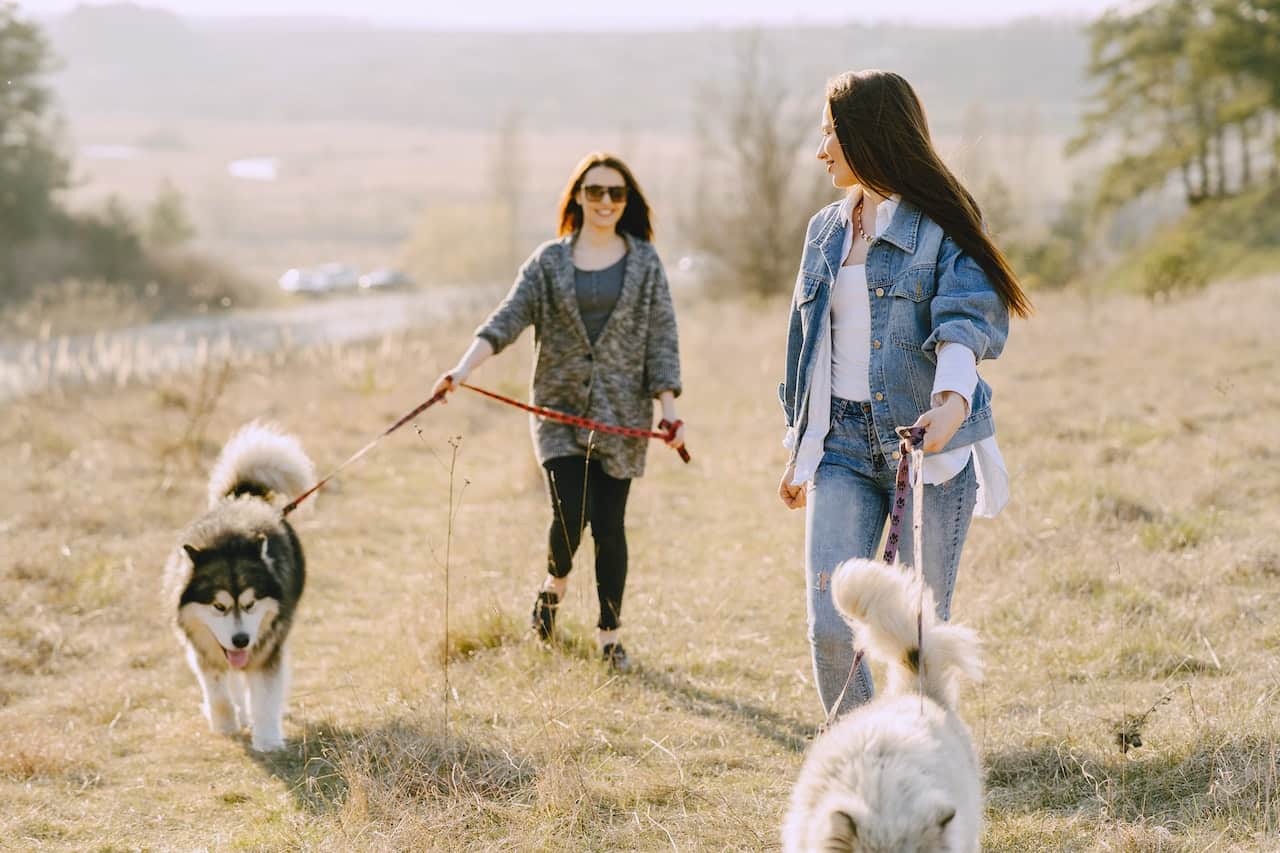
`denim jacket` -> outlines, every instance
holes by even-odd
[[[871,319],[871,346],[869,375],[872,415],[876,436],[887,459],[900,443],[894,427],[910,425],[930,407],[938,343],[957,342],[971,349],[978,361],[999,356],[1008,335],[1008,310],[980,266],[919,209],[904,199],[899,205],[888,229],[870,245],[865,266]],[[838,217],[839,201],[820,210],[809,222],[804,251],[791,305],[785,379],[778,387],[788,429],[803,435],[808,411],[808,393],[816,350],[829,316],[831,290],[843,259],[839,256],[846,226]],[[943,450],[970,445],[994,434],[990,386],[979,377],[968,416]]]

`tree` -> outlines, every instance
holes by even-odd
[[[187,243],[197,234],[189,218],[183,196],[171,182],[165,180],[147,212],[146,227],[146,240],[150,246],[160,249],[170,249],[179,247]]]
[[[1248,186],[1254,179],[1252,150],[1263,131],[1265,122],[1280,109],[1280,0],[1217,0],[1214,4],[1214,20],[1209,46],[1215,61],[1231,74],[1234,82],[1235,97],[1223,107],[1237,128],[1243,184]],[[1276,178],[1276,164],[1280,162],[1280,148],[1273,137],[1271,141],[1272,180]]]
[[[503,114],[496,130],[492,165],[493,203],[496,210],[500,230],[493,235],[499,257],[499,266],[514,273],[524,259],[520,243],[520,203],[527,184],[528,166],[524,149],[524,136],[521,115],[512,108]]]
[[[1217,0],[1213,7],[1214,22],[1213,47],[1216,59],[1225,67],[1248,77],[1265,87],[1269,93],[1269,103],[1273,109],[1280,108],[1280,0]]]
[[[805,139],[814,139],[821,106],[819,98],[812,98],[812,116],[797,110],[797,105],[775,71],[779,64],[767,62],[759,34],[750,35],[738,45],[735,75],[727,86],[704,89],[694,127],[701,154],[688,230],[695,248],[714,259],[717,272],[712,276],[721,286],[763,295],[786,291],[793,281],[808,217],[834,195],[818,168],[806,170],[800,165]]]
[[[67,186],[69,167],[60,147],[60,123],[51,111],[51,95],[41,78],[53,68],[53,61],[47,42],[37,26],[20,18],[15,4],[0,0],[0,252],[11,250],[14,244],[37,235],[48,222],[55,209],[53,194]],[[0,266],[0,278],[5,276]]]
[[[1121,154],[1106,170],[1098,203],[1111,208],[1165,186],[1172,175],[1178,175],[1187,203],[1229,195],[1250,185],[1255,179],[1252,157],[1253,140],[1261,131],[1264,115],[1280,105],[1280,0],[1160,0],[1130,12],[1109,12],[1090,25],[1091,59],[1087,72],[1099,83],[1081,135],[1071,142],[1069,152],[1119,137]],[[1239,144],[1235,157],[1229,149],[1232,129]]]
[[[1118,135],[1122,146],[1121,156],[1106,170],[1098,203],[1104,207],[1116,206],[1148,191],[1162,187],[1172,171],[1179,169],[1188,201],[1207,194],[1208,171],[1203,138],[1196,139],[1196,122],[1188,120],[1188,112],[1197,112],[1196,93],[1186,84],[1187,0],[1172,0],[1130,13],[1109,11],[1090,26],[1091,58],[1087,73],[1101,82],[1091,110],[1085,114],[1085,131],[1070,143],[1069,151],[1076,151]],[[1192,166],[1199,154],[1201,168],[1198,182],[1193,181]]]

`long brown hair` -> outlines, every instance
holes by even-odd
[[[576,166],[559,202],[560,218],[558,233],[561,237],[577,232],[583,226],[584,212],[576,197],[586,174],[593,167],[604,166],[614,169],[622,175],[627,187],[627,200],[622,214],[616,226],[617,231],[647,241],[653,239],[649,205],[631,171],[618,157],[604,152],[592,152],[584,157]]]
[[[842,74],[829,81],[826,92],[836,135],[848,164],[861,184],[886,197],[896,193],[928,215],[951,239],[983,269],[1007,308],[1018,317],[1028,317],[1032,311],[1031,302],[1020,286],[1008,260],[983,230],[980,210],[976,201],[939,157],[932,144],[922,104],[907,80],[897,74],[876,69]]]

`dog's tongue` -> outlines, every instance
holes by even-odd
[[[243,669],[247,664],[249,659],[250,653],[248,649],[239,649],[235,650],[225,650],[228,663],[232,668],[239,669]]]

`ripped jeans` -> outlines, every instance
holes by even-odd
[[[870,404],[832,398],[832,423],[824,445],[824,453],[807,495],[805,541],[808,632],[819,696],[828,716],[848,683],[837,712],[839,716],[871,699],[874,688],[865,660],[850,678],[855,653],[853,632],[834,605],[830,591],[830,577],[840,562],[853,557],[881,557],[877,554],[893,497],[897,463],[886,460],[871,429]],[[924,505],[923,556],[925,579],[934,593],[939,618],[948,619],[960,554],[972,516],[977,490],[972,458],[964,469],[946,483],[925,486]],[[913,560],[912,502],[909,496],[902,521],[899,560],[908,566]]]

